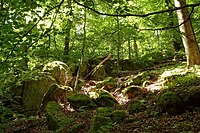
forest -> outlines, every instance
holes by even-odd
[[[199,0],[0,0],[0,122],[0,133],[139,133],[143,132],[150,133],[200,133],[200,127],[200,15],[200,4]]]

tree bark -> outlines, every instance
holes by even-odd
[[[72,23],[73,22],[69,19],[71,18],[68,18],[67,23],[66,33],[65,37],[64,48],[64,56],[68,55],[69,50],[70,38],[71,35],[70,35]],[[72,10],[71,0],[66,1],[68,2],[68,7],[70,10],[69,16],[70,14],[71,16]]]
[[[186,54],[187,62],[187,68],[188,68],[196,64],[199,65],[200,63],[200,54],[199,49],[195,36],[192,25],[190,17],[190,13],[189,15],[187,8],[183,8],[179,10],[177,10],[178,23],[179,21],[180,27],[180,31],[182,35],[182,39],[184,46]],[[174,0],[175,6],[176,7],[181,7],[186,5],[186,0]]]

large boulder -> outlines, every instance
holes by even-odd
[[[91,79],[98,81],[105,79],[106,75],[105,69],[103,65],[100,65],[97,69],[92,75],[91,73]]]
[[[56,101],[54,102],[65,104],[67,100],[67,96],[68,98],[71,94],[72,96],[72,88],[68,86],[60,86],[56,84],[52,84],[54,85],[51,85],[47,92],[44,95],[42,99],[41,105],[39,110],[38,113],[40,114],[46,112],[46,107],[48,103],[48,102],[52,101]]]
[[[159,107],[162,112],[166,112],[170,114],[179,114],[184,112],[185,110],[185,108],[181,100],[177,94],[173,92],[164,92],[166,93],[159,94],[156,98],[158,107]]]
[[[95,100],[95,104],[96,102],[97,106],[102,107],[113,107],[118,104],[117,100],[110,94],[106,92],[104,92],[102,91]]]
[[[22,82],[22,84],[14,89],[15,98],[16,97],[20,98],[18,99],[19,102],[22,106],[23,112],[27,115],[36,115],[37,112],[40,107],[44,95],[49,89],[52,84],[64,85],[68,84],[69,81],[70,83],[71,73],[68,66],[64,63],[59,61],[53,61],[44,66],[43,70],[43,74],[39,74],[35,77],[30,77],[30,80],[26,80]],[[38,77],[39,75],[39,78],[35,78]]]
[[[21,86],[14,89],[15,96],[20,97],[20,101],[19,101],[22,107],[24,114],[29,115],[36,115],[36,113],[40,106],[42,101],[43,95],[47,92],[49,88],[52,84],[56,83],[56,81],[52,79],[52,78],[48,76],[45,76],[39,80],[35,80],[23,81]]]
[[[84,109],[88,108],[92,108],[96,107],[96,105],[91,98],[87,95],[80,93],[75,93],[73,94],[67,98],[68,102],[69,102],[71,107],[75,109],[80,109],[80,108]]]
[[[54,61],[52,62],[51,62],[45,65],[43,69],[43,71],[52,76],[57,82],[57,84],[62,85],[66,85],[71,79],[72,75],[70,69],[65,63],[58,61]]]

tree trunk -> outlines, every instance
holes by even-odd
[[[130,36],[128,39],[128,53],[129,57],[128,55],[130,61],[131,59],[131,47]]]
[[[138,58],[138,45],[137,47],[136,37],[134,37],[134,50],[135,58]]]
[[[177,10],[177,15],[180,26],[180,31],[182,35],[182,39],[184,46],[186,54],[187,62],[187,68],[188,68],[196,64],[200,64],[200,54],[199,49],[195,36],[192,25],[189,13],[188,12],[187,8],[183,8],[179,10]],[[181,7],[186,5],[186,1],[184,0],[174,0],[175,6],[177,7]]]
[[[118,28],[117,37],[117,45],[118,43],[117,48],[117,63],[119,67],[120,55],[121,42],[120,29],[120,25],[119,18],[117,15],[117,30]]]
[[[70,38],[70,34],[72,23],[72,22],[69,17],[67,20],[67,25],[65,38],[64,47],[64,56],[68,55],[69,50]],[[71,0],[68,0],[68,7],[70,10],[69,16],[70,15],[72,14],[72,11]]]

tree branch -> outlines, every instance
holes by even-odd
[[[78,5],[84,7],[100,15],[112,16],[125,17],[129,16],[138,17],[145,17],[157,14],[160,14],[172,11],[174,11],[189,7],[195,7],[200,6],[200,2],[193,4],[189,4],[181,7],[177,7],[165,10],[158,11],[154,12],[152,12],[145,14],[113,14],[105,13],[98,11],[95,9],[85,5],[78,2],[76,1],[78,0],[72,0]]]
[[[135,27],[136,29],[141,30],[163,30],[174,29],[179,27],[185,23],[190,20],[191,16],[194,11],[194,7],[192,7],[192,9],[187,19],[181,23],[177,25],[168,27],[157,28],[145,29],[141,29],[137,27]]]

